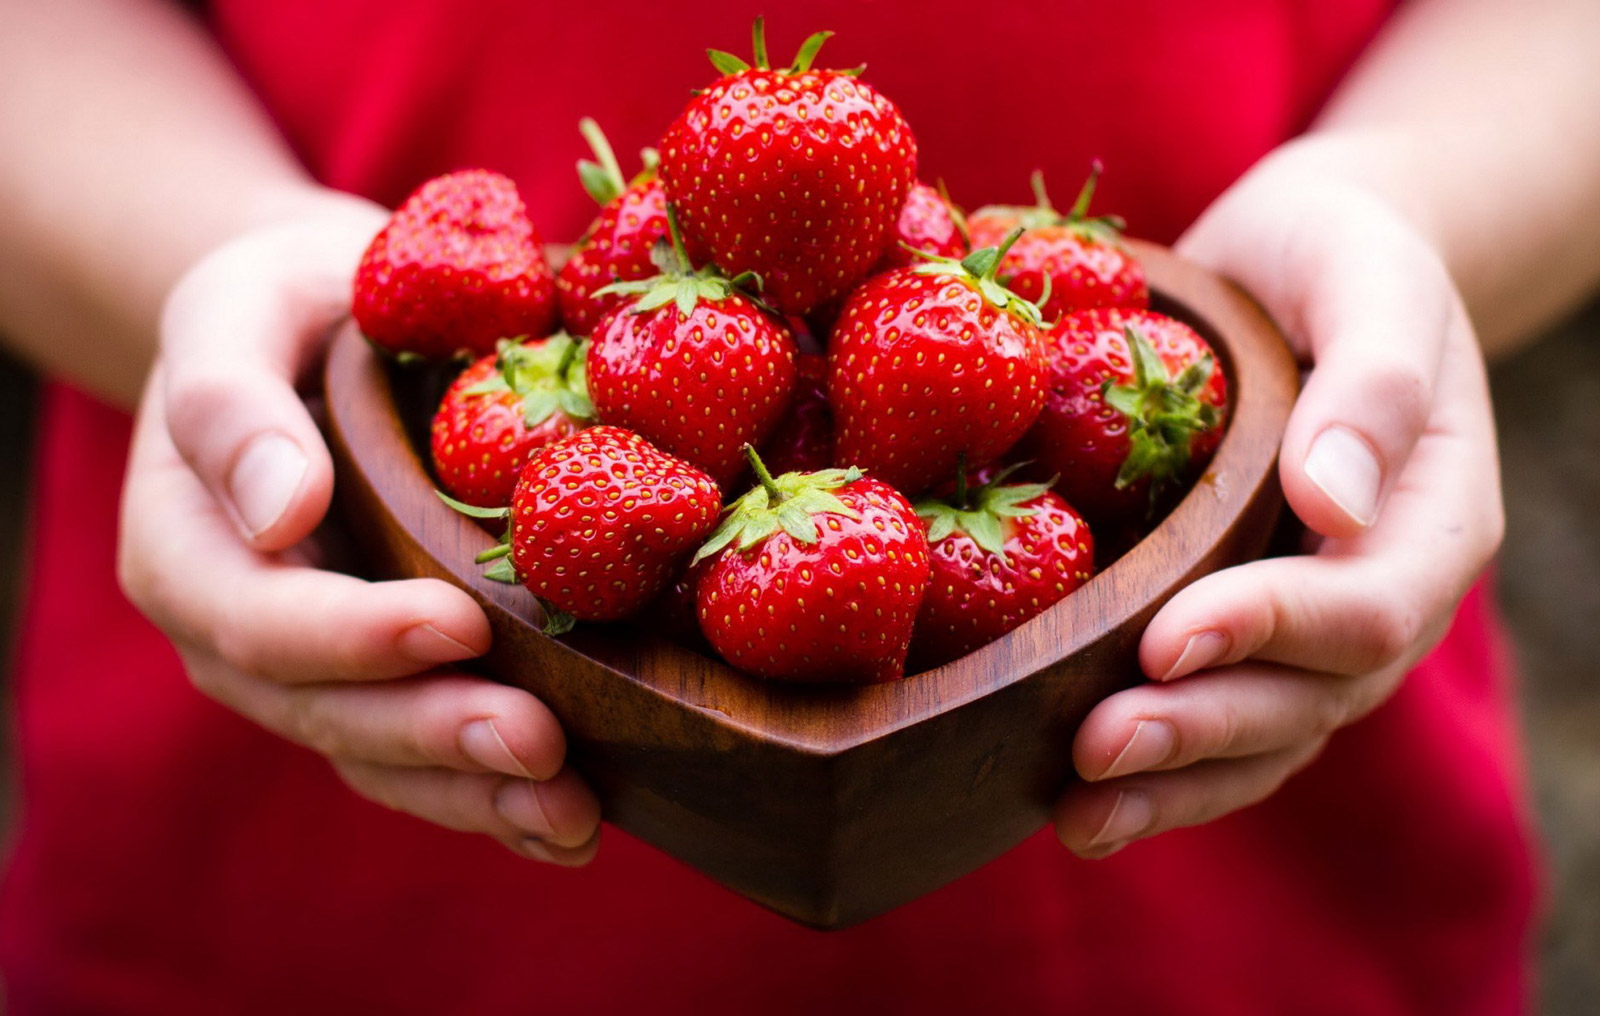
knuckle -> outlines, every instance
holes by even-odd
[[[165,398],[168,429],[180,451],[184,449],[187,438],[204,433],[220,415],[239,402],[238,379],[224,370],[210,365],[195,365],[169,374]]]
[[[327,706],[326,694],[316,691],[306,691],[290,696],[289,724],[294,739],[317,753],[331,758],[352,755],[347,728]]]
[[[1403,426],[1413,432],[1420,432],[1425,425],[1432,408],[1434,379],[1422,363],[1413,358],[1387,355],[1371,366],[1364,381],[1373,401],[1395,415]]]
[[[1425,620],[1420,606],[1398,596],[1374,598],[1369,605],[1368,614],[1361,625],[1365,638],[1353,641],[1358,649],[1355,671],[1362,672],[1377,670],[1404,658],[1413,651],[1423,636]]]

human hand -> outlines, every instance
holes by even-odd
[[[371,583],[320,568],[330,549],[317,531],[331,501],[332,460],[295,384],[314,377],[330,327],[348,312],[350,280],[363,249],[387,217],[376,205],[341,199],[313,219],[257,230],[223,246],[195,265],[174,288],[165,308],[159,354],[139,410],[121,513],[118,575],[128,597],[173,640],[197,688],[266,728],[328,757],[347,784],[371,800],[453,829],[487,833],[523,856],[564,865],[586,864],[598,846],[599,804],[590,790],[564,762],[564,735],[550,711],[529,693],[452,670],[447,664],[483,654],[491,642],[487,618],[467,594],[436,579]]]
[[[1209,821],[1258,801],[1315,758],[1332,732],[1362,717],[1388,698],[1411,667],[1444,635],[1458,603],[1498,547],[1503,529],[1495,439],[1481,355],[1456,290],[1429,242],[1375,194],[1325,167],[1311,147],[1289,146],[1258,166],[1217,201],[1178,244],[1179,253],[1238,281],[1265,306],[1311,371],[1287,427],[1280,451],[1280,477],[1289,506],[1320,541],[1303,556],[1268,559],[1217,572],[1180,591],[1152,620],[1140,642],[1140,666],[1152,681],[1110,697],[1093,710],[1076,735],[1073,760],[1084,781],[1069,788],[1057,805],[1054,825],[1063,843],[1085,858],[1105,857],[1135,839]]]

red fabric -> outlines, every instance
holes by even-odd
[[[720,1011],[1267,1013],[1508,1013],[1523,1007],[1533,877],[1506,656],[1487,597],[1474,591],[1447,639],[1384,708],[1334,738],[1321,759],[1267,802],[1206,827],[1169,834],[1100,863],[1077,862],[1044,834],[948,888],[853,930],[824,935],[787,923],[611,828],[593,867],[573,873],[522,862],[488,840],[444,831],[356,799],[318,757],[277,740],[192,691],[170,647],[120,596],[113,581],[115,502],[129,426],[125,417],[57,386],[42,405],[31,594],[16,666],[22,812],[0,904],[0,957],[13,1013],[406,1013]],[[1383,0],[1305,6],[1271,0],[1030,4],[788,3],[773,26],[775,54],[787,54],[812,26],[843,30],[823,53],[830,66],[870,60],[869,78],[903,106],[922,144],[924,178],[943,176],[961,201],[1025,200],[1027,172],[1042,164],[1066,201],[1093,154],[1105,157],[1104,208],[1125,213],[1137,234],[1168,240],[1252,161],[1302,126],[1385,15]],[[573,176],[579,115],[596,114],[624,154],[650,141],[706,71],[703,44],[741,51],[750,13],[739,4],[572,5],[312,0],[218,4],[215,29],[319,178],[393,202],[427,174],[480,163],[516,176],[547,236],[575,236],[592,213]]]

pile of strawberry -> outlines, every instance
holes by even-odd
[[[488,574],[523,584],[542,601],[556,635],[579,620],[687,618],[714,652],[750,674],[799,681],[878,681],[951,660],[1003,635],[1069,594],[1092,575],[1096,532],[1140,532],[1180,497],[1219,443],[1227,400],[1224,375],[1204,340],[1185,324],[1151,311],[1143,269],[1120,241],[1118,220],[1087,214],[1098,166],[1069,212],[1056,212],[1035,176],[1036,206],[984,208],[966,219],[939,190],[917,182],[917,142],[894,104],[852,72],[812,69],[827,32],[809,37],[789,67],[772,69],[757,20],[752,63],[712,50],[719,77],[695,95],[630,182],[592,121],[581,126],[598,160],[579,164],[580,180],[603,208],[557,275],[510,179],[476,169],[427,181],[374,240],[355,277],[354,317],[372,342],[406,361],[477,357],[450,386],[432,424],[435,477],[458,510],[509,523]]]

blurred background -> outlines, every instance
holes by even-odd
[[[1537,945],[1542,973],[1542,1012],[1555,1016],[1590,1016],[1600,1000],[1600,301],[1535,345],[1493,369],[1491,377],[1501,440],[1508,527],[1498,573],[1499,597],[1515,638],[1522,669],[1521,699],[1534,794],[1546,842],[1546,915]],[[0,650],[0,679],[7,687],[0,709],[9,703],[10,651],[27,559],[28,456],[35,381],[23,368],[0,355]],[[10,765],[0,768],[0,831],[15,788]]]

